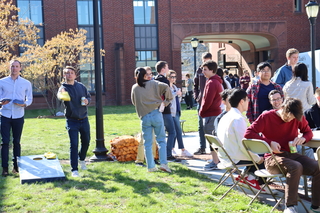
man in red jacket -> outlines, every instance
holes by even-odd
[[[222,91],[222,80],[220,76],[216,75],[217,67],[217,63],[211,60],[210,60],[203,63],[202,66],[204,76],[208,79],[205,86],[200,108],[199,113],[203,120],[203,129],[205,134],[211,134],[214,129],[214,121],[217,116],[222,112],[220,107],[222,99],[220,95]],[[211,152],[215,154],[213,154],[213,161],[216,165],[219,161],[218,157],[216,152]]]
[[[303,144],[309,141],[313,136],[312,132],[303,114],[302,105],[300,100],[293,98],[287,98],[284,102],[279,110],[272,110],[262,113],[252,124],[247,130],[244,137],[250,139],[252,138],[264,140],[269,144],[279,163],[282,169],[286,174],[285,200],[286,206],[285,212],[296,212],[297,197],[299,182],[301,175],[307,175],[312,176],[312,185],[311,189],[312,193],[311,208],[310,212],[320,212],[320,190],[320,174],[318,162],[306,156],[296,153],[291,153],[288,143],[289,141],[293,141],[294,146]],[[271,174],[275,174],[279,172],[273,159],[269,156],[265,156],[265,167]],[[299,136],[298,128],[302,135]]]

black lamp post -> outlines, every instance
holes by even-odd
[[[101,72],[100,49],[100,35],[99,31],[100,25],[99,27],[98,10],[98,0],[93,0],[94,27],[94,52],[95,74],[95,81],[96,103],[96,148],[92,151],[94,152],[94,156],[90,158],[91,163],[92,162],[103,161],[108,160],[108,156],[106,154],[108,151],[105,146],[104,142],[103,121],[102,95],[101,76]]]
[[[193,47],[194,53],[194,77],[195,75],[197,70],[196,63],[196,50],[199,43],[199,39],[195,38],[192,38],[191,41],[191,46]]]
[[[312,83],[315,90],[316,88],[316,78],[315,59],[315,24],[319,9],[319,5],[317,2],[313,1],[310,1],[305,5],[306,9],[306,10],[310,24],[310,38],[311,50],[312,68]]]

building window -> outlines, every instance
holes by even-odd
[[[38,44],[42,46],[44,43],[44,34],[43,19],[42,0],[18,0],[17,3],[17,7],[20,8],[20,11],[18,12],[19,18],[31,20],[40,31],[38,34],[39,38],[37,42]],[[23,52],[24,52],[21,48],[20,53]]]
[[[141,25],[143,26],[135,26],[135,46],[136,50],[156,50],[158,49],[157,44],[158,40],[157,31],[157,27],[155,26],[147,26]]]
[[[135,0],[133,1],[134,11],[134,24],[156,24],[155,7],[155,1],[153,0]]]
[[[297,12],[302,12],[302,5],[301,7],[302,3],[301,0],[294,0],[294,11]]]
[[[154,66],[158,59],[158,27],[156,17],[156,0],[133,0],[134,15],[135,33],[135,39],[136,61],[136,67],[150,66],[154,71]]]
[[[155,65],[157,61],[158,57],[157,56],[157,51],[136,51],[136,66],[138,67],[142,67],[149,66],[153,69],[151,70],[155,70]]]
[[[78,28],[81,28],[86,30],[87,32],[86,37],[87,35],[86,42],[94,41],[93,10],[93,0],[77,0],[77,10],[78,24]],[[94,66],[91,64],[83,64],[80,68],[80,79],[83,84],[87,87],[89,91],[94,91],[95,89],[95,84],[94,86],[95,78],[95,73]],[[100,43],[101,49],[103,45],[102,36],[101,20],[100,11],[100,1],[98,1],[98,7],[100,31]],[[103,64],[101,67],[101,71],[103,74]]]

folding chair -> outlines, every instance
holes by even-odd
[[[276,159],[271,148],[268,143],[262,140],[254,139],[243,139],[242,142],[249,155],[253,162],[257,170],[255,171],[255,175],[262,178],[265,184],[264,185],[261,189],[252,199],[249,204],[250,205],[258,196],[266,186],[275,200],[276,204],[270,212],[274,211],[284,198],[285,194],[280,198],[278,200],[276,196],[269,187],[270,181],[273,178],[278,178],[280,181],[283,187],[284,187],[284,183],[282,179],[282,178],[286,178],[286,176]],[[257,163],[253,160],[252,153],[258,154],[262,154],[269,153],[274,160],[280,172],[279,174],[271,174],[265,169],[259,169]],[[306,211],[307,212],[309,211],[308,210],[304,204],[298,196],[298,200],[302,205]]]
[[[242,173],[239,168],[249,166],[253,166],[253,164],[246,164],[236,165],[231,158],[227,152],[224,148],[223,145],[219,139],[215,136],[207,134],[205,134],[206,139],[207,139],[211,146],[217,153],[220,152],[224,153],[224,154],[228,159],[230,161],[230,165],[223,165],[222,163],[218,163],[217,166],[219,169],[226,170],[224,174],[221,177],[218,183],[219,183],[217,187],[213,190],[217,190],[230,176],[232,178],[233,184],[229,190],[223,194],[223,195],[219,200],[223,199],[233,188],[238,187],[242,190],[243,193],[247,195],[246,191],[240,186],[238,184],[242,178],[245,181],[248,186],[249,190],[250,190],[254,193],[253,189],[247,183],[245,179],[246,172]],[[234,170],[235,171],[240,175],[240,178],[236,180],[233,176],[233,175]],[[218,148],[218,151],[215,149]]]

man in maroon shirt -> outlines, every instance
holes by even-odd
[[[222,99],[220,95],[222,91],[222,80],[220,76],[216,75],[217,67],[217,63],[211,60],[210,60],[203,63],[202,66],[204,76],[208,79],[205,86],[200,109],[199,114],[203,119],[203,129],[205,134],[211,134],[214,129],[214,121],[217,116],[222,112],[220,107]],[[213,161],[216,165],[219,161],[218,157],[216,152],[212,152]]]
[[[299,182],[301,175],[307,175],[312,176],[312,203],[310,212],[320,212],[320,174],[318,162],[306,156],[296,153],[290,153],[288,142],[292,140],[294,146],[303,144],[309,141],[313,136],[312,132],[303,114],[301,101],[294,98],[287,98],[279,110],[273,110],[265,112],[258,117],[247,130],[244,137],[250,139],[252,138],[264,140],[269,144],[275,155],[282,169],[286,173],[287,179],[286,178],[285,196],[286,208],[284,212],[296,212],[297,197]],[[265,156],[265,166],[268,171],[273,174],[279,173],[274,161],[270,156]],[[298,128],[302,135],[299,136]],[[263,133],[260,137],[259,133]]]
[[[197,71],[194,80],[194,98],[197,102],[198,120],[198,128],[200,143],[200,148],[193,154],[197,155],[206,154],[206,150],[205,152],[206,146],[206,140],[204,136],[203,126],[203,122],[201,117],[199,114],[199,110],[200,110],[203,93],[205,85],[207,80],[203,73],[202,74],[202,70],[201,66],[200,66]],[[205,62],[209,60],[212,60],[212,54],[208,52],[206,52],[202,54],[202,62]]]

